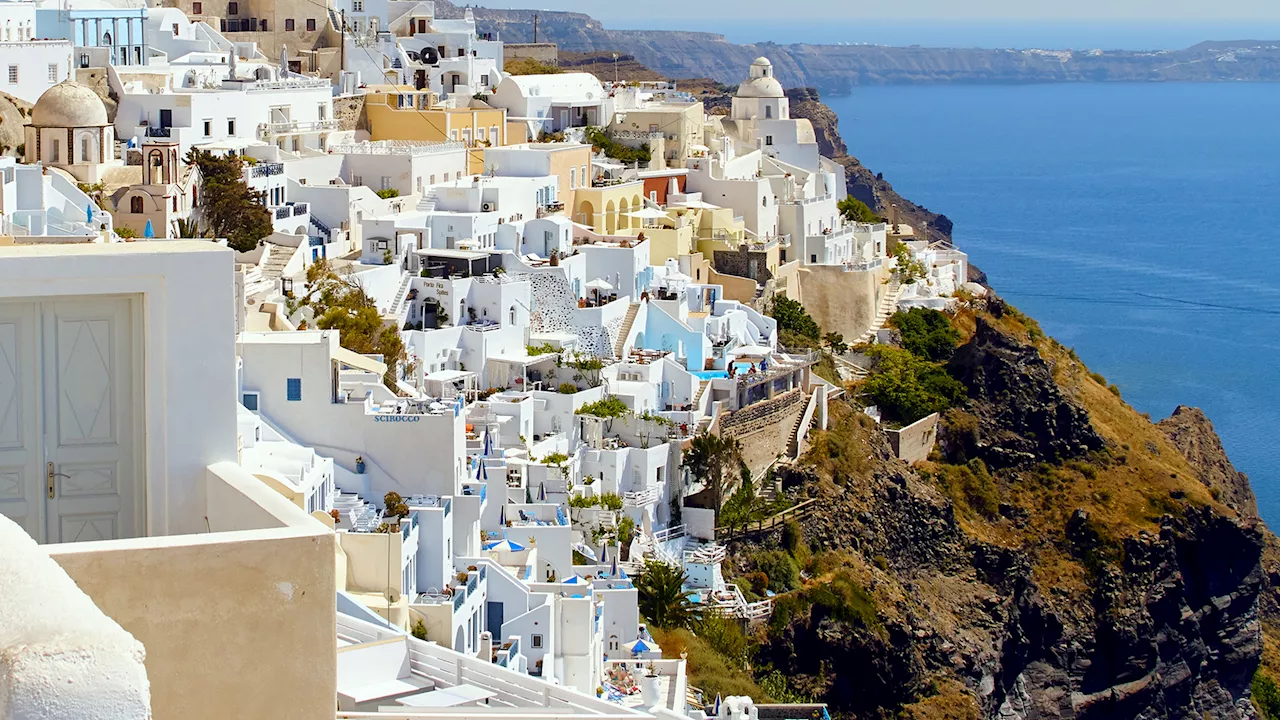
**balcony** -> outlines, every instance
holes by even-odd
[[[148,126],[145,130],[145,137],[162,138],[167,138],[171,137],[171,127],[154,127]]]
[[[256,178],[278,176],[284,174],[284,167],[283,163],[275,162],[269,163],[261,162],[250,166],[250,178]]]
[[[258,135],[260,140],[269,140],[282,135],[303,135],[334,131],[340,129],[340,123],[336,120],[320,120],[318,121],[295,121],[264,123],[259,124]]]

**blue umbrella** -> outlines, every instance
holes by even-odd
[[[486,428],[484,436],[484,440],[483,457],[489,457],[491,453],[491,441],[489,431],[487,427]]]
[[[144,231],[144,238],[154,238],[155,236],[154,227],[153,229],[152,221],[148,219],[145,226]]]
[[[487,471],[483,463],[483,461],[478,459],[477,464],[476,480],[483,480],[487,481]]]
[[[93,207],[91,203],[86,206],[86,223],[92,224],[93,220]]]

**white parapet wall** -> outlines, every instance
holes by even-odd
[[[104,613],[21,527],[0,515],[0,601],[0,719],[9,720],[143,720],[151,717],[149,683],[144,664],[145,652],[142,644]]]

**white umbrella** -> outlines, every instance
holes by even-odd
[[[664,219],[668,217],[666,212],[654,208],[646,207],[640,210],[624,213],[630,217],[640,219]]]
[[[609,291],[614,289],[614,286],[608,282],[602,279],[595,279],[586,283],[585,287],[589,290]]]

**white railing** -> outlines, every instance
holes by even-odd
[[[643,491],[627,492],[623,494],[623,501],[624,507],[636,508],[649,506],[657,502],[660,498],[660,494],[658,488],[649,488]]]
[[[657,543],[662,543],[671,540],[682,538],[687,535],[687,526],[683,524],[677,526],[656,532],[652,536]]]
[[[396,140],[384,140],[345,144],[339,144],[331,146],[331,151],[336,154],[404,155],[415,156],[461,150],[466,150],[466,145],[458,141],[432,142],[420,142]]]
[[[294,89],[312,89],[331,88],[333,84],[327,79],[293,78],[284,80],[264,81],[258,81],[246,88],[248,92],[285,90]]]
[[[686,550],[684,554],[684,560],[686,564],[690,562],[700,564],[715,564],[724,561],[727,555],[725,547],[718,544],[711,543],[700,546],[694,549]]]
[[[337,130],[341,127],[339,120],[319,120],[317,121],[295,121],[260,123],[258,135],[262,139],[275,135],[294,134],[304,134]]]
[[[351,643],[361,643],[393,638],[405,638],[410,651],[410,670],[416,675],[432,680],[438,689],[466,684],[482,688],[495,694],[488,703],[491,708],[551,708],[564,711],[563,718],[580,720],[584,716],[633,720],[651,717],[645,713],[629,710],[607,701],[586,695],[568,687],[552,684],[516,671],[501,667],[491,662],[462,654],[436,644],[405,636],[400,632],[339,614],[337,618],[337,634],[339,639]],[[338,718],[386,718],[395,716],[377,713],[340,712]],[[430,713],[435,718],[449,715],[449,709]],[[538,714],[539,719],[561,717],[558,713]],[[474,713],[467,713],[458,708],[459,717],[474,717]],[[486,712],[485,717],[503,717],[498,709],[495,714]]]

